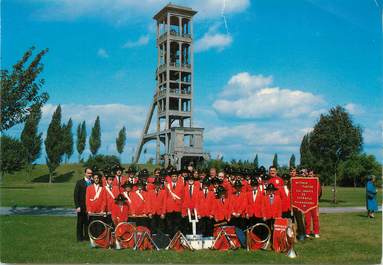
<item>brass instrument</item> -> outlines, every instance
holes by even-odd
[[[109,242],[111,237],[112,230],[113,232],[113,227],[100,220],[95,220],[91,222],[88,227],[88,232],[90,240],[91,247],[98,247],[97,241],[100,241],[105,239],[105,242]],[[102,231],[101,231],[97,229],[97,225],[102,225],[103,229]],[[95,228],[93,232],[93,227]],[[105,246],[100,246],[103,247]]]

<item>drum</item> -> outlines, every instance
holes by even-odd
[[[215,238],[215,240],[213,244],[213,249],[222,250],[222,251],[230,249],[237,249],[241,247],[241,245],[236,233],[235,226],[220,226],[222,227],[218,227],[214,228],[213,235]]]
[[[267,249],[269,245],[271,237],[271,231],[269,227],[266,224],[262,223],[258,223],[253,226],[248,230],[247,231],[247,250],[253,250],[253,251],[261,249]]]
[[[109,248],[112,244],[112,236],[111,238],[112,227],[108,225],[104,222],[100,220],[94,220],[89,224],[88,228],[88,232],[90,240],[91,247]]]
[[[161,232],[156,233],[158,234],[153,234],[153,240],[158,247],[158,248],[163,249],[164,249],[168,246],[170,242],[170,236]]]
[[[136,229],[132,224],[125,222],[121,222],[116,226],[115,231],[116,249],[133,249],[135,245],[136,241]]]

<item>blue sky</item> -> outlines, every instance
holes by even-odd
[[[378,0],[331,1],[327,0],[286,1],[214,0],[181,0],[172,3],[190,6],[198,11],[194,23],[195,62],[194,91],[195,126],[205,127],[205,148],[212,156],[223,155],[225,159],[253,159],[257,152],[262,164],[271,164],[273,154],[278,152],[280,164],[286,164],[292,153],[299,158],[299,146],[302,136],[312,128],[321,113],[338,104],[346,107],[352,115],[354,121],[363,128],[364,152],[376,155],[379,160],[383,159],[382,148],[382,27]],[[60,0],[4,0],[2,4],[2,68],[10,68],[22,55],[27,48],[34,45],[40,50],[47,47],[50,51],[44,58],[45,69],[42,75],[46,81],[44,88],[50,95],[50,100],[44,108],[40,129],[45,133],[55,107],[60,103],[63,107],[63,117],[65,121],[71,116],[76,126],[81,120],[87,120],[88,134],[96,116],[100,114],[102,130],[102,142],[101,153],[116,154],[115,139],[120,128],[126,125],[128,132],[128,145],[122,157],[124,163],[129,161],[136,146],[155,88],[154,74],[156,65],[155,24],[151,17],[169,1],[141,0],[84,0],[80,1]],[[153,155],[154,143],[147,146],[148,152],[142,159],[147,159]],[[16,126],[7,133],[18,136],[23,126]]]

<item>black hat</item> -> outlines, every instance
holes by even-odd
[[[93,171],[93,176],[97,175],[97,177],[98,175],[100,179],[102,176],[101,172],[99,171]]]
[[[146,187],[146,182],[144,180],[140,179],[139,179],[136,184],[137,187],[141,186],[142,187]]]
[[[259,175],[265,175],[266,173],[266,168],[264,166],[260,166],[262,167],[259,167],[258,172]]]
[[[232,174],[233,170],[230,166],[225,166],[224,170],[225,174]]]
[[[240,180],[236,180],[233,185],[233,187],[237,188],[241,188],[243,185],[241,181]]]
[[[153,184],[157,186],[158,185],[162,185],[163,183],[162,179],[160,178],[155,178]]]
[[[126,197],[121,194],[120,194],[115,198],[115,202],[125,202],[126,201]]]
[[[265,180],[269,180],[270,179],[270,175],[266,174],[262,176],[262,179]]]
[[[167,176],[168,174],[166,170],[167,169],[161,168],[160,171],[160,176]]]
[[[266,188],[265,190],[268,191],[266,190],[270,190],[274,191],[279,190],[273,185],[275,184],[269,183]]]
[[[113,179],[116,177],[112,174],[108,173],[109,174],[106,174],[105,178],[106,176],[106,179],[112,178]]]
[[[202,186],[210,186],[211,184],[211,182],[209,178],[204,178],[202,181]]]
[[[179,174],[184,174],[184,173],[188,174],[192,173],[187,169],[181,169],[179,172]]]
[[[221,185],[223,182],[224,181],[216,177],[212,179],[211,178],[211,182],[213,185],[217,184]]]
[[[125,189],[126,188],[128,187],[133,188],[134,184],[128,181],[124,183],[121,187]]]
[[[129,173],[130,173],[134,174],[138,171],[134,168],[135,167],[129,166],[127,170],[124,172]]]
[[[143,169],[138,173],[138,177],[140,178],[144,178],[149,177],[149,171],[148,170],[144,168],[145,169]]]
[[[259,183],[256,177],[252,177],[250,181],[250,184],[252,187],[260,185],[259,184]]]
[[[179,176],[178,175],[178,171],[174,168],[171,168],[168,172],[170,176],[175,175]]]
[[[218,186],[215,193],[216,193],[217,198],[218,197],[226,193],[226,189],[222,186]]]
[[[112,169],[113,169],[114,172],[121,171],[125,170],[124,169],[121,165],[117,164],[115,165],[114,165]]]

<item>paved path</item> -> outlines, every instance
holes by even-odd
[[[45,216],[76,216],[76,213],[74,209],[70,208],[35,207],[34,207],[0,207],[0,215],[22,215]],[[320,207],[320,213],[343,213],[362,212],[366,212],[366,207]],[[382,207],[380,206],[378,211],[382,211]]]

